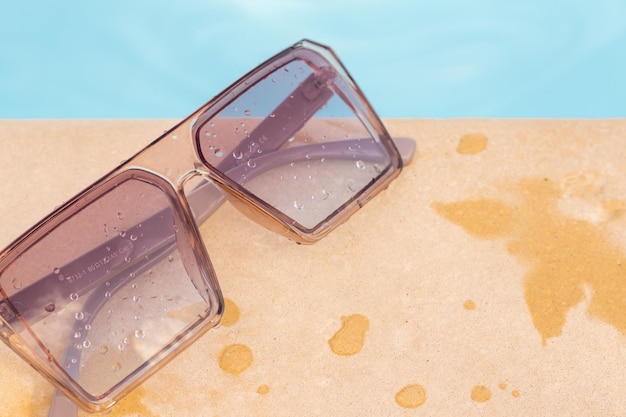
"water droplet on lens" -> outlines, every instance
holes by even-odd
[[[364,170],[366,167],[365,163],[361,160],[359,160],[355,162],[355,166],[360,170]]]
[[[53,312],[54,311],[56,307],[54,303],[53,302],[49,302],[45,307],[45,311],[49,312]]]
[[[135,334],[135,337],[140,340],[144,338],[145,336],[145,334],[143,330],[141,329],[137,329],[134,334]]]
[[[76,293],[71,293],[70,296],[70,300],[75,301],[79,298],[79,295]]]
[[[75,315],[75,319],[79,321],[82,321],[84,318],[84,314],[81,310],[81,312],[77,312]]]

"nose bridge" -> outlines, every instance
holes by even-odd
[[[195,118],[189,118],[184,121],[169,131],[165,133],[151,144],[133,159],[128,164],[151,170],[168,179],[177,189],[181,189],[184,183],[188,177],[198,169],[201,165],[194,148],[191,131]]]

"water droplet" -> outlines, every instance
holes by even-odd
[[[49,312],[53,312],[54,311],[56,307],[54,303],[53,302],[49,302],[45,307],[45,311]]]
[[[124,350],[125,346],[123,343],[120,343],[120,345],[119,343],[117,347],[119,351]]]
[[[294,200],[293,204],[294,208],[295,208],[300,211],[301,210],[304,208],[304,205],[296,200]]]
[[[91,342],[89,340],[85,340],[83,343],[83,347],[87,349],[91,347]]]
[[[366,167],[365,163],[361,160],[359,160],[355,162],[355,166],[360,170],[364,170]]]
[[[352,192],[355,192],[356,190],[356,185],[354,181],[355,180],[349,179],[347,181],[346,179],[345,185],[348,190]]]
[[[269,116],[270,118],[274,118],[276,116],[275,113],[270,113]]]
[[[137,236],[133,234],[130,235],[130,239],[131,241],[135,241],[137,240]]]
[[[168,258],[168,262],[171,262],[169,263],[173,262],[174,259],[172,255],[169,255]]]
[[[321,162],[322,164],[326,162],[326,159],[325,158],[321,158],[320,160],[320,164]]]
[[[113,371],[119,371],[121,368],[122,367],[120,362],[115,362],[112,367]]]
[[[62,282],[63,281],[65,280],[65,276],[63,274],[59,274],[58,276],[58,280]]]
[[[106,246],[105,248],[109,253],[111,251],[111,247],[110,246]]]
[[[107,353],[108,353],[109,347],[106,345],[101,345],[98,349],[98,353],[103,354],[103,355]]]
[[[235,158],[237,160],[241,160],[243,157],[243,153],[239,151],[234,151],[233,154],[233,158]]]
[[[73,358],[72,357],[70,361],[72,364],[76,364],[77,363],[77,359],[74,357]]]
[[[252,113],[250,109],[246,109],[244,112],[244,114],[248,116],[252,114],[250,113]]]
[[[79,295],[76,293],[71,293],[70,296],[70,300],[75,301],[79,298]]]
[[[75,339],[79,339],[81,337],[81,333],[80,331],[76,331],[73,336]]]
[[[84,318],[84,313],[82,311],[75,313],[75,319],[78,321],[82,321]]]
[[[110,299],[112,295],[111,292],[107,291],[108,292],[105,292],[104,296],[106,299]]]
[[[22,284],[21,280],[16,280],[18,279],[14,278],[12,280],[12,285],[14,289],[18,290],[22,288]]]
[[[136,295],[134,296],[133,296],[132,300],[137,303],[141,301],[141,296],[137,295]]]
[[[56,275],[60,274],[60,268],[57,267],[56,269],[55,267],[53,271],[54,273]]]
[[[126,263],[129,263],[131,261],[131,257],[130,256],[126,256],[124,259]]]
[[[134,334],[135,334],[135,337],[140,340],[144,338],[145,336],[145,334],[143,330],[141,329],[137,329]]]
[[[91,331],[92,326],[89,324],[87,324],[84,326],[85,330],[89,331],[90,329]]]
[[[331,194],[331,192],[324,188],[322,190],[322,195],[324,200],[326,200]]]
[[[251,159],[247,161],[247,166],[250,168],[255,168],[256,166],[256,162]]]
[[[234,112],[238,112],[238,107],[236,106],[234,106],[233,109]]]
[[[215,152],[216,157],[220,158],[223,157],[224,153],[219,149],[218,148]]]
[[[124,219],[123,218],[123,214],[122,212],[118,212],[117,214],[117,218],[120,220]]]
[[[131,286],[132,289],[137,289],[137,284],[133,283]],[[130,275],[131,278],[134,278],[135,276],[134,272],[133,274],[132,272]]]
[[[123,341],[124,344],[126,345],[130,344],[130,342],[129,338],[124,338]]]
[[[172,139],[175,140],[179,139],[178,138],[177,135],[172,135]]]

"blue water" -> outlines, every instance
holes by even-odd
[[[185,116],[259,62],[304,37],[332,45],[381,116],[388,117],[626,117],[626,0],[529,0],[523,1],[481,0],[415,0],[252,0],[104,1],[66,0],[58,2],[2,0],[0,11],[0,118],[129,118]]]

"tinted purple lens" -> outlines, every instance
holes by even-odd
[[[181,260],[190,250],[179,236],[180,221],[171,199],[159,187],[139,179],[126,179],[69,216],[31,245],[5,269],[0,272],[0,283],[11,304],[4,303],[3,316],[28,345],[43,358],[54,364],[90,396],[96,398],[110,395],[124,382],[138,377],[157,363],[188,330],[207,318],[215,299],[209,284],[200,273]]]
[[[208,120],[203,120],[195,130],[200,146],[201,157],[211,166],[217,169],[260,202],[268,204],[271,210],[287,217],[304,229],[314,229],[330,219],[334,213],[356,198],[389,168],[391,159],[387,151],[373,136],[354,110],[348,98],[355,96],[351,86],[330,67],[297,58],[271,72],[236,98]]]

